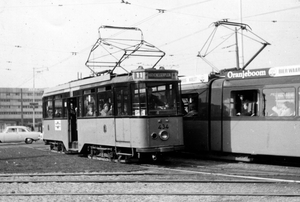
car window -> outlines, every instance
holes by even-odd
[[[20,129],[19,127],[18,132],[27,132],[25,129],[21,128]]]
[[[16,130],[15,128],[9,128],[7,132],[9,133],[13,133],[17,131]]]

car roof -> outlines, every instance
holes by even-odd
[[[24,126],[7,126],[7,128],[21,128],[26,129],[26,127]]]

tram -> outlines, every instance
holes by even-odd
[[[51,88],[45,90],[43,97],[43,113],[44,141],[48,144],[52,150],[67,152],[76,152],[86,154],[91,158],[101,158],[111,160],[126,161],[151,156],[154,161],[163,153],[171,152],[183,149],[183,134],[180,92],[181,86],[177,71],[165,69],[161,67],[144,68],[140,65],[138,68],[122,74],[117,74],[110,70],[109,71],[97,72],[92,76],[74,81]],[[138,52],[145,42],[141,39],[141,43],[135,43],[134,51],[129,51],[134,47],[130,44],[128,49],[124,51],[126,58],[135,54],[139,54]],[[106,39],[105,43],[97,41],[97,46],[100,44],[112,46],[112,42]],[[136,31],[138,29],[128,28],[124,30]],[[119,31],[120,27],[103,27],[116,29]],[[153,45],[149,51],[153,53]],[[148,50],[142,49],[143,54]],[[94,62],[89,58],[88,63]],[[117,61],[116,68],[121,62]],[[127,40],[122,40],[123,45]],[[92,50],[96,50],[94,46]]]
[[[227,154],[266,155],[277,156],[300,157],[300,77],[300,66],[287,66],[248,70],[230,70],[224,71],[217,75],[210,75],[210,79],[196,76],[182,78],[182,99],[186,115],[183,120],[184,126],[184,140],[186,149],[191,152],[200,153]]]

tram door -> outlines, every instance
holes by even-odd
[[[123,142],[121,143],[127,146],[130,145],[130,133],[131,131],[130,124],[128,116],[129,104],[130,100],[129,97],[129,87],[127,86],[117,86],[119,87],[115,87],[115,113],[116,117],[115,121],[116,133],[116,142]]]
[[[78,147],[78,141],[77,124],[77,119],[76,110],[77,102],[77,98],[69,98],[68,101],[68,125],[69,143],[69,148],[77,149]]]

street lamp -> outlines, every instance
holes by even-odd
[[[41,67],[39,68],[33,68],[33,102],[31,104],[33,108],[33,114],[32,118],[33,118],[32,124],[33,126],[33,130],[35,130],[35,109],[37,105],[38,107],[38,103],[35,103],[35,75],[36,69],[40,69],[40,70],[36,72],[39,73],[43,71],[42,69],[44,69],[48,70],[48,68],[46,67]]]

